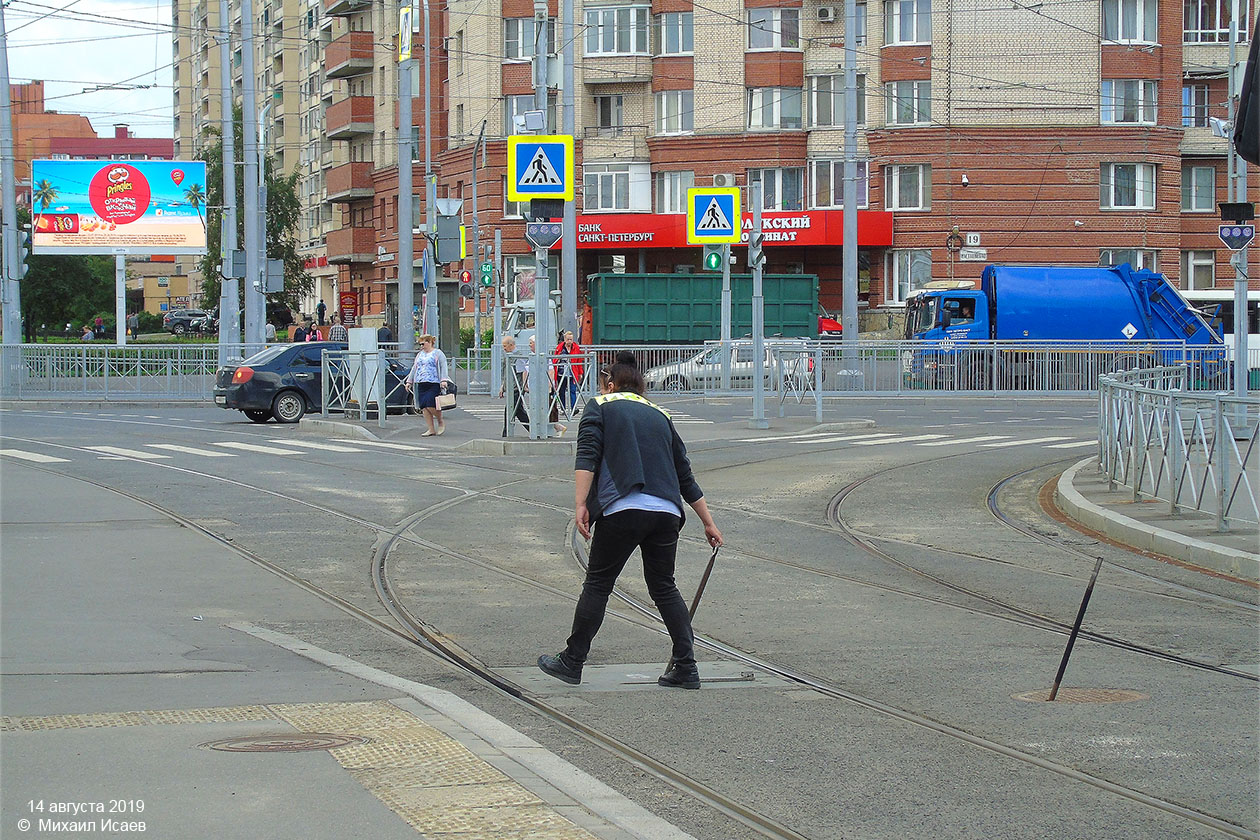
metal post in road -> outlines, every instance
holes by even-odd
[[[721,300],[721,326],[720,337],[722,350],[721,361],[722,366],[721,375],[721,386],[723,391],[729,391],[731,387],[731,360],[732,300],[730,263],[731,247],[729,243],[723,243],[722,248],[722,256],[723,266]],[[740,225],[741,221],[736,219],[735,224]]]
[[[1234,395],[1239,398],[1246,397],[1248,389],[1248,332],[1247,328],[1248,248],[1244,247],[1234,254],[1231,262],[1235,270],[1234,293]],[[1239,38],[1238,23],[1242,2],[1234,0],[1230,22],[1228,115],[1230,126],[1236,123],[1241,82],[1239,78],[1239,64],[1237,60],[1237,49]],[[1247,186],[1246,163],[1230,142],[1228,155],[1233,164],[1230,187],[1230,202],[1247,202]]]
[[[239,280],[231,267],[232,255],[237,249],[236,165],[235,148],[234,101],[231,78],[230,17],[228,0],[219,0],[220,25],[219,46],[221,98],[222,186],[221,194],[223,206],[220,226],[221,248],[221,289],[218,324],[219,365],[223,366],[240,357],[240,291]]]
[[[843,180],[842,193],[843,207],[842,254],[842,346],[845,359],[844,368],[851,370],[857,368],[856,351],[859,336],[858,323],[858,255],[857,228],[857,110],[858,104],[856,58],[858,38],[856,23],[856,0],[845,0],[844,55],[845,94]]]
[[[752,185],[753,225],[749,241],[749,258],[752,274],[752,291],[753,415],[749,423],[749,428],[766,429],[770,426],[765,413],[765,366],[763,272],[764,256],[762,252],[763,239],[762,222],[762,183],[758,181]]]
[[[255,350],[263,342],[264,328],[258,318],[259,307],[254,302],[262,293],[254,285],[260,278],[260,265],[266,267],[262,252],[266,244],[259,241],[257,220],[260,176],[258,169],[256,86],[257,81],[254,33],[254,0],[241,0],[242,18],[241,43],[242,54],[243,172],[245,276],[244,290],[245,308],[245,344]]]
[[[496,282],[490,288],[494,298],[493,339],[491,350],[491,393],[496,396],[503,386],[502,373],[503,360],[501,347],[502,307],[502,285],[504,281],[501,268],[502,232],[496,228],[493,249],[492,274]]]
[[[126,259],[125,254],[115,253],[115,289],[116,347],[126,347]]]

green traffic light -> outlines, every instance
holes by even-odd
[[[703,257],[703,265],[705,270],[714,271],[718,271],[722,270],[722,256],[721,249],[710,246],[705,249]]]

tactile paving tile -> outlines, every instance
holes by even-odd
[[[88,714],[70,714],[43,716],[16,717],[6,716],[0,719],[0,731],[42,731],[72,729],[211,723],[224,723],[269,720],[277,720],[276,716],[262,706],[241,706],[237,707],[216,707],[201,709],[133,711],[114,713]]]

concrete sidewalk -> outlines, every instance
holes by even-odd
[[[73,833],[87,838],[141,830],[158,837],[309,838],[450,836],[558,840],[688,837],[518,732],[453,695],[367,667],[279,630],[328,623],[362,629],[348,614],[225,547],[138,502],[85,482],[7,461],[3,479],[24,490],[4,495],[2,587],[2,818],[0,833],[16,837]]]

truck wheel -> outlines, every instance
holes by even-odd
[[[663,382],[663,390],[676,393],[691,390],[686,378],[678,375],[671,375]]]
[[[298,422],[306,412],[305,400],[302,395],[295,391],[283,391],[274,398],[272,409],[272,413],[278,422],[287,424]]]
[[[272,412],[265,410],[244,410],[245,415],[254,423],[267,423],[272,417]]]

